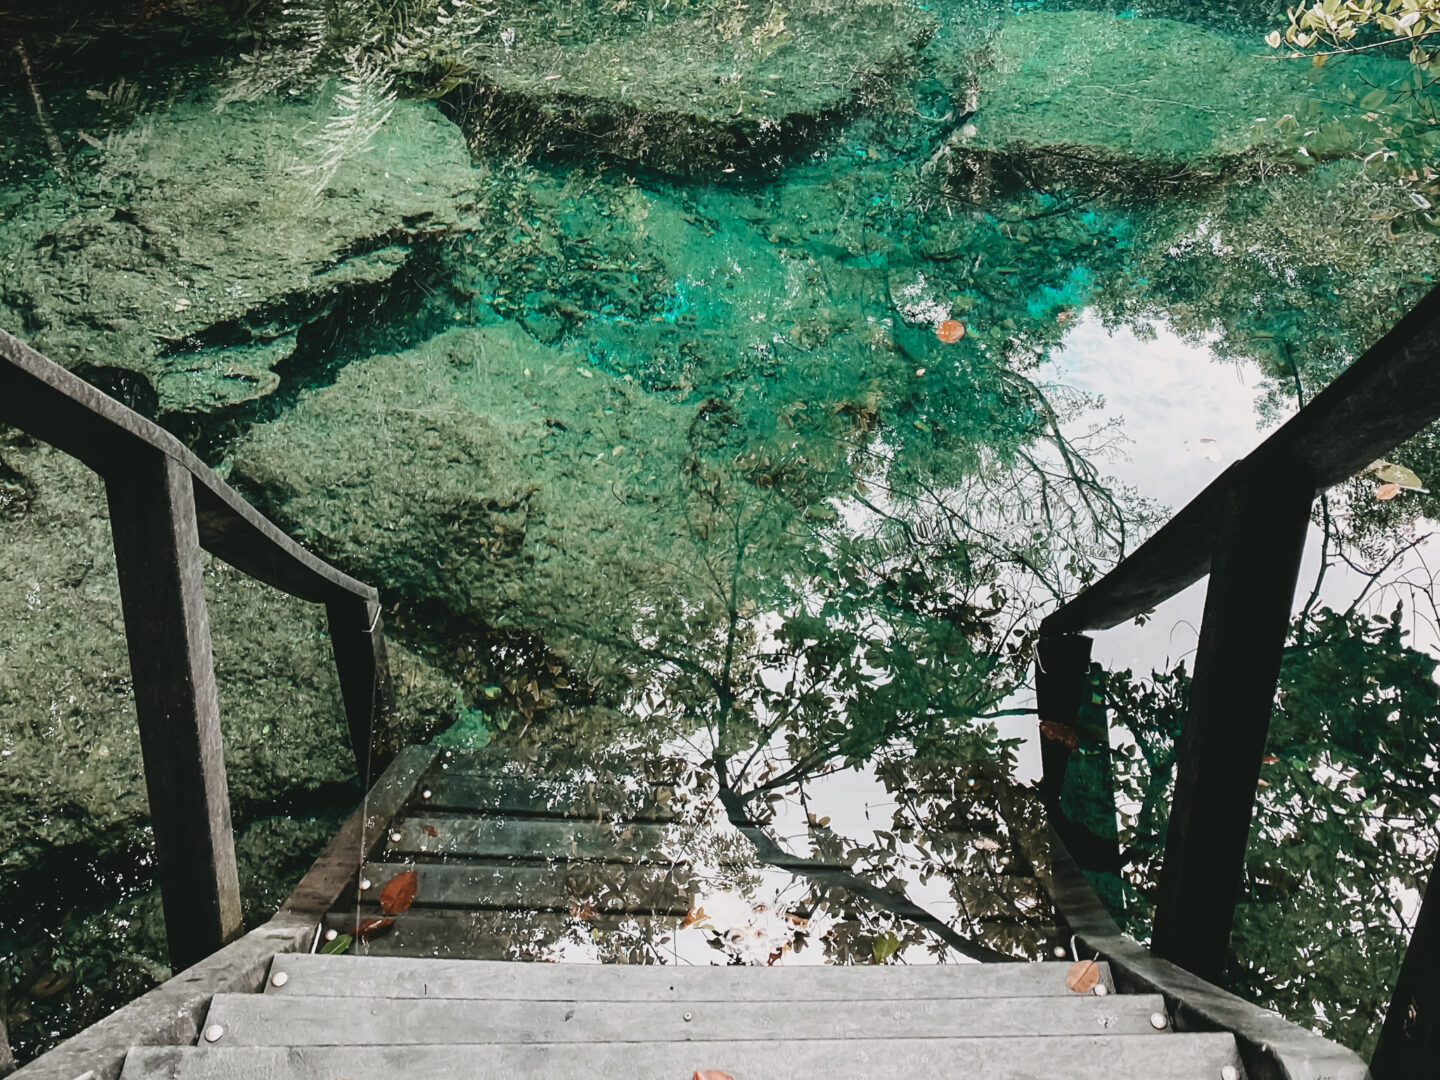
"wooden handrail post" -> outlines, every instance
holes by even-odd
[[[380,602],[356,596],[347,596],[327,603],[327,616],[351,741],[360,776],[386,768],[393,754],[379,725],[385,710],[389,678]]]
[[[1307,477],[1292,475],[1282,481],[1260,480],[1238,486],[1230,492],[1216,526],[1216,536],[1187,712],[1177,754],[1175,786],[1152,938],[1152,951],[1211,982],[1222,981],[1233,915],[1241,880],[1253,806],[1314,493]]]
[[[1040,636],[1036,653],[1036,697],[1040,724],[1061,724],[1073,732],[1085,689],[1093,642],[1090,637],[1079,634]],[[1054,816],[1069,761],[1070,749],[1064,742],[1047,736],[1043,728],[1040,743],[1042,769],[1041,794],[1048,813]]]
[[[144,450],[107,476],[107,496],[115,551],[171,963],[176,971],[189,967],[240,935],[242,919],[193,490],[194,478],[184,466],[159,450]]]
[[[1373,1080],[1433,1080],[1440,1057],[1440,861],[1438,859],[1425,892],[1382,1030],[1370,1064]]]

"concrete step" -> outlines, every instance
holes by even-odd
[[[571,1043],[493,1046],[205,1047],[139,1047],[130,1051],[120,1080],[393,1080],[397,1077],[423,1077],[427,1080],[682,1080],[698,1070],[717,1069],[739,1080],[1163,1080],[1220,1080],[1227,1068],[1244,1075],[1232,1035],[1222,1034],[1179,1034],[1164,1038],[1119,1035],[1009,1038],[894,1039],[889,1037],[787,1041]]]
[[[280,954],[275,957],[265,988],[266,995],[515,1000],[777,1002],[989,998],[1077,997],[1065,985],[1068,963],[956,964],[921,966],[807,966],[775,967],[564,964],[522,964],[500,961]],[[1115,994],[1109,964],[1099,963],[1100,986]]]

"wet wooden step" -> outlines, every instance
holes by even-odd
[[[916,966],[647,966],[637,967],[591,964],[520,964],[471,960],[419,960],[406,958],[280,954],[274,960],[264,993],[284,996],[431,997],[450,999],[532,999],[604,1001],[784,1001],[871,1000],[1074,997],[1064,984],[1069,963],[955,964]],[[1108,963],[1099,963],[1099,982],[1110,995],[1115,990]],[[285,975],[277,987],[273,976],[282,971]]]
[[[477,814],[565,817],[597,820],[666,821],[677,817],[673,804],[676,796],[674,787],[574,778],[536,778],[472,774],[451,769],[428,776],[420,792],[420,801],[427,810],[465,811]]]
[[[653,1042],[731,1042],[755,1040],[835,1040],[880,1031],[893,1040],[917,1038],[1169,1034],[1163,1001],[1158,995],[1047,998],[790,1001],[598,1002],[582,1000],[448,1000],[433,998],[272,996],[256,994],[216,994],[208,1012],[205,1030],[223,1029],[217,1041],[227,1046],[376,1045],[428,1045],[621,1042],[639,1038]]]
[[[413,869],[417,874],[416,906],[613,914],[632,913],[661,913],[683,917],[691,907],[691,872],[686,864],[632,864],[591,861],[565,862],[542,866],[498,862],[408,863],[367,863],[362,879],[371,886],[361,892],[361,901],[376,905],[385,886],[396,875]]]
[[[651,822],[612,824],[607,822],[528,818],[451,817],[434,815],[408,817],[394,824],[386,838],[386,855],[442,855],[481,858],[524,858],[538,860],[588,859],[624,862],[656,861],[671,862],[679,858],[689,834],[677,827]]]
[[[1244,1075],[1231,1034],[1177,1034],[1166,1038],[1109,1035],[1072,1037],[895,1039],[886,1037],[786,1042],[665,1043],[642,1041],[585,1045],[336,1047],[142,1047],[131,1050],[120,1080],[386,1080],[421,1076],[428,1080],[677,1080],[701,1069],[716,1069],[742,1080],[1016,1080],[1216,1080],[1227,1066]]]

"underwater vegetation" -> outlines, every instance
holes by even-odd
[[[1038,955],[1053,943],[1035,792],[1019,763],[1037,617],[1111,566],[1164,518],[1165,505],[1110,478],[1125,433],[1045,367],[1082,320],[1152,335],[1161,323],[1262,378],[1259,423],[1285,414],[1371,344],[1432,284],[1437,241],[1416,216],[1418,185],[1373,154],[1371,113],[1415,128],[1431,105],[1404,50],[1296,64],[1274,58],[1263,37],[1286,22],[1276,5],[716,0],[494,0],[151,0],[0,15],[15,74],[0,97],[0,324],[179,434],[291,534],[383,592],[397,692],[393,739],[531,752],[554,744],[683,760],[728,814],[795,851],[848,857],[856,869],[826,954],[843,962]],[[18,1052],[30,1057],[166,974],[145,864],[145,805],[102,498],[84,471],[14,432],[0,448],[0,885],[29,901],[0,937],[0,1002]],[[1423,750],[1429,656],[1392,626],[1312,607],[1298,624],[1276,725],[1272,813],[1294,792],[1317,808],[1303,825],[1262,818],[1232,969],[1236,988],[1358,1047],[1370,1036],[1402,928],[1386,903],[1434,852],[1434,809],[1393,763]],[[208,571],[227,751],[252,922],[270,911],[358,791],[318,618],[217,565]],[[1100,696],[1108,724],[1138,748],[1119,767],[1132,864],[1112,897],[1134,933],[1145,934],[1169,763],[1163,734],[1180,714],[1184,676],[1112,674]],[[1379,500],[1370,476],[1332,493],[1324,507],[1331,551],[1382,568],[1432,512],[1428,491]],[[1353,865],[1364,943],[1338,950],[1318,866]],[[1358,829],[1320,776],[1340,769],[1405,822]],[[886,804],[860,833],[826,806],[852,780]],[[1421,477],[1440,475],[1440,448],[1429,431],[1394,455]],[[1373,675],[1376,700],[1343,704],[1319,671]],[[925,909],[938,930],[874,905],[880,889]],[[1317,1017],[1310,995],[1350,1002],[1360,982],[1376,995]],[[1403,741],[1390,737],[1389,694],[1403,698]],[[594,946],[613,958],[644,952],[618,936]],[[1276,943],[1326,976],[1296,975]]]

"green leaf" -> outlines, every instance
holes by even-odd
[[[901,948],[902,942],[892,931],[886,931],[876,937],[872,945],[872,950],[876,963],[884,964]]]
[[[321,955],[339,955],[345,953],[352,943],[353,939],[350,934],[339,934],[333,939],[327,942],[318,950]]]
[[[1365,110],[1370,111],[1378,108],[1385,102],[1387,95],[1383,89],[1375,89],[1365,95],[1359,102],[1361,108]]]

